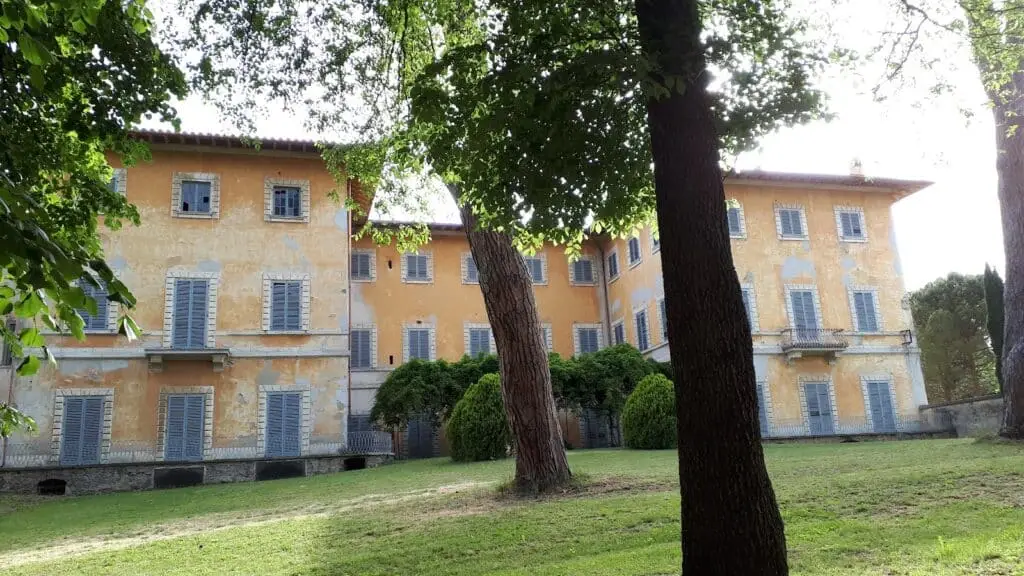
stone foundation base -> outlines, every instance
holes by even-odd
[[[134,491],[208,484],[251,481],[317,475],[378,466],[391,460],[391,455],[354,455],[313,456],[290,459],[229,460],[188,463],[148,463],[112,464],[78,467],[0,469],[0,492],[31,494],[55,494],[78,495],[125,491]]]

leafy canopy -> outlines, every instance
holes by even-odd
[[[129,164],[146,156],[146,147],[128,138],[128,128],[154,113],[167,121],[175,118],[168,99],[185,94],[184,76],[153,42],[150,29],[153,17],[142,0],[58,0],[47,2],[4,0],[0,14],[0,163],[0,305],[0,316],[12,314],[32,324],[15,334],[4,321],[0,326],[3,340],[21,360],[19,373],[32,374],[41,363],[28,349],[43,348],[45,358],[51,358],[35,320],[50,330],[67,330],[81,339],[84,322],[75,309],[96,313],[96,305],[75,282],[106,286],[111,301],[130,308],[136,300],[104,261],[98,226],[98,214],[109,229],[116,230],[124,220],[138,224],[138,213],[121,194],[108,187],[112,174],[104,153],[110,150]],[[21,419],[6,412],[12,408],[0,405],[1,433],[7,433]],[[132,338],[139,330],[130,319],[121,319],[120,330]]]

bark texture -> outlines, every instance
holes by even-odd
[[[685,576],[718,575],[779,575],[788,573],[783,525],[765,465],[760,440],[751,335],[745,315],[738,277],[733,264],[726,223],[724,186],[719,166],[718,141],[706,89],[707,76],[700,38],[701,24],[696,0],[635,0],[642,47],[656,65],[655,81],[665,87],[665,77],[674,78],[671,94],[648,99],[648,122],[650,128],[668,324],[677,403],[682,530],[682,569]],[[674,79],[685,79],[685,90],[680,90]]]
[[[516,464],[514,482],[518,491],[525,493],[545,492],[566,485],[571,478],[553,395],[546,347],[537,311],[531,277],[521,256],[507,234],[476,229],[476,219],[468,208],[462,207],[461,215],[479,275],[480,285],[498,353],[502,395],[515,443]]]
[[[1004,403],[1004,419],[1001,436],[1024,440],[1024,71],[1017,71],[1002,94],[996,96],[994,109],[997,149],[998,193],[1000,202],[1006,262],[1004,299],[1005,313],[1005,325],[1002,366]]]

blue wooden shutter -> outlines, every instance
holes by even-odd
[[[868,382],[867,386],[869,397],[869,403],[871,410],[873,428],[875,432],[893,432],[896,430],[895,421],[895,417],[891,400],[889,385],[887,382]]]
[[[877,320],[874,302],[874,294],[870,292],[855,292],[854,297],[855,311],[857,318],[857,329],[860,331],[872,332],[878,330]]]
[[[95,302],[97,310],[96,315],[92,315],[85,309],[78,309],[77,311],[84,321],[84,330],[91,331],[104,331],[109,329],[108,324],[108,313],[109,307],[108,292],[105,286],[96,287],[85,281],[81,281],[79,285],[85,295],[93,298]]]
[[[271,330],[285,330],[286,322],[286,314],[287,300],[288,296],[286,283],[282,282],[273,282],[271,286]]]
[[[802,223],[800,216],[800,211],[795,209],[782,209],[780,212],[781,229],[784,236],[803,236]]]
[[[762,383],[758,382],[756,385],[758,408],[758,412],[761,436],[764,437],[768,436],[769,432],[768,419],[766,407],[766,402]]]
[[[61,465],[80,465],[82,436],[82,426],[84,403],[84,397],[65,397],[62,430]]]
[[[469,282],[479,282],[479,272],[475,262],[474,258],[471,254],[466,257],[466,280]]]
[[[283,423],[282,430],[283,444],[282,448],[284,456],[299,456],[301,452],[301,422],[302,410],[301,403],[302,397],[301,393],[287,393],[283,395],[284,400]]]
[[[617,253],[613,253],[608,256],[608,273],[610,279],[618,275],[618,266]]]
[[[860,214],[856,212],[840,212],[841,233],[844,238],[859,238],[863,237],[863,230],[861,224]]]
[[[809,339],[816,337],[817,321],[813,298],[813,293],[810,291],[794,290],[790,294],[793,313],[794,328],[796,328],[798,338]]]
[[[165,426],[165,461],[177,461],[185,459],[184,442],[186,430],[186,397],[182,395],[169,395],[167,399]]]
[[[202,348],[206,346],[208,280],[180,279],[175,281],[175,286],[172,335],[172,346],[176,348]]]
[[[192,394],[185,397],[185,430],[183,455],[185,460],[197,461],[203,459],[203,446],[205,438],[205,396],[201,394]]]
[[[734,207],[727,208],[727,220],[729,232],[732,235],[741,235],[741,229],[739,213],[739,209]]]
[[[471,329],[469,334],[470,340],[470,356],[475,357],[481,354],[490,354],[490,331],[486,329]]]
[[[372,337],[370,330],[353,330],[351,334],[352,368],[369,368],[372,364],[372,356],[371,345]]]
[[[666,302],[663,298],[659,303],[659,311],[660,315],[661,327],[662,339],[667,342],[668,334],[668,326],[666,304]]]
[[[751,313],[750,290],[744,287],[741,291],[743,303],[748,322],[753,330],[753,323]]]
[[[103,397],[93,396],[84,398],[81,455],[81,464],[99,464],[104,415],[103,410]]]
[[[826,383],[807,383],[805,387],[805,397],[807,405],[809,424],[811,434],[820,435],[831,434],[834,430],[831,409],[831,401]]]
[[[87,397],[64,397],[64,413],[62,433],[61,465],[85,465],[99,463],[102,437],[103,419],[103,396],[89,396]]]
[[[204,348],[206,344],[208,282],[205,280],[192,280],[189,322],[189,342],[188,346],[191,348]]]
[[[271,393],[267,395],[265,452],[267,457],[274,457],[283,455],[283,436],[282,431],[284,416],[284,394],[278,393]]]
[[[649,346],[649,338],[646,313],[644,310],[635,315],[635,322],[637,334],[637,348],[642,351],[647,349]]]
[[[614,326],[614,339],[616,345],[623,344],[625,341],[624,325],[620,323]]]
[[[302,326],[301,307],[301,282],[296,281],[287,283],[286,294],[287,294],[286,315],[286,330],[301,330]]]

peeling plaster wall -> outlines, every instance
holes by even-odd
[[[431,241],[420,252],[430,251],[433,259],[434,279],[430,284],[402,283],[401,256],[393,246],[375,246],[371,239],[364,238],[355,242],[353,248],[374,250],[376,261],[376,278],[374,282],[352,282],[352,324],[376,324],[378,337],[377,366],[384,369],[396,367],[403,362],[402,326],[419,322],[436,325],[437,357],[456,360],[465,353],[464,323],[489,323],[479,285],[462,283],[462,255],[470,251],[468,242],[462,233],[447,234],[435,233]],[[573,355],[572,323],[599,323],[601,318],[599,286],[574,286],[570,284],[568,260],[562,248],[549,245],[543,249],[547,260],[547,285],[535,285],[534,292],[541,322],[552,324],[553,350],[563,355]],[[584,246],[584,254],[599,260],[596,247]],[[595,265],[595,277],[600,268]]]

